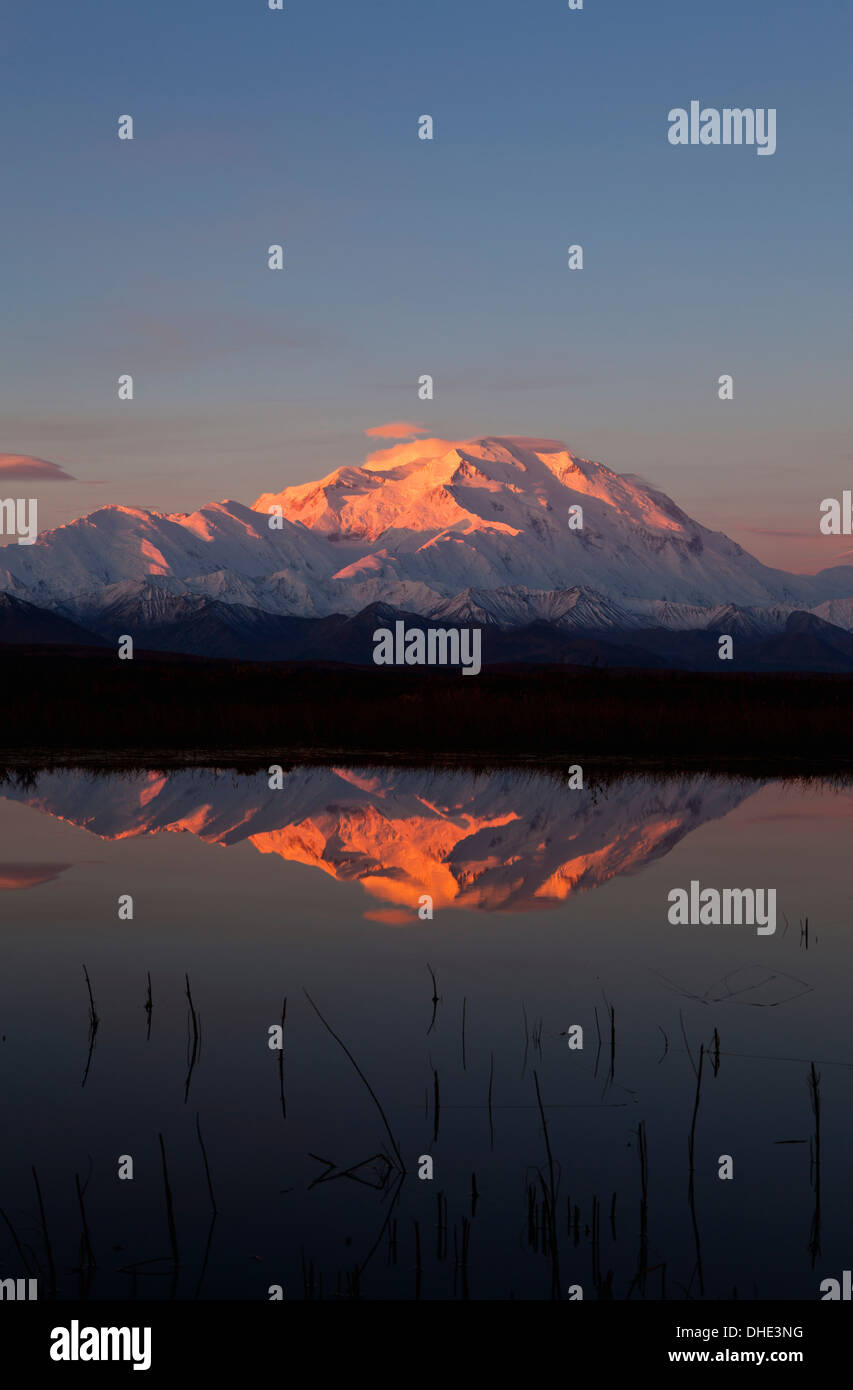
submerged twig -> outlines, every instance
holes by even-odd
[[[817,1257],[821,1252],[821,1117],[820,1078],[812,1061],[807,1079],[811,1106],[814,1119],[813,1170],[815,1201],[810,1233],[809,1250],[813,1268]]]
[[[169,1182],[165,1148],[163,1136],[161,1132],[158,1137],[160,1145],[168,1225],[172,1255],[173,1266],[176,1272],[179,1265],[179,1253],[176,1228],[175,1224],[171,1189]]]
[[[188,1069],[185,1085],[185,1104],[187,1103],[191,1080],[194,1068],[199,1058],[200,1048],[200,1030],[199,1019],[193,1003],[188,975],[186,975],[186,996],[188,1001],[190,1017],[192,1026],[192,1046],[189,1058]]]
[[[88,1268],[96,1268],[97,1264],[91,1243],[85,1211],[84,1202],[84,1192],[80,1184],[79,1174],[75,1173],[75,1183],[82,1224],[83,1250]]]
[[[522,1000],[522,1009],[524,1026],[525,1040],[525,1045],[521,1078],[525,1075],[530,1041],[526,1008]]]
[[[437,992],[437,987],[436,978],[431,966],[427,962],[427,968],[432,978],[433,990],[432,1002],[433,1010],[431,1021],[427,1033],[427,1037],[431,1032],[436,1022],[437,1008],[440,999]]]
[[[704,1284],[701,1253],[701,1245],[699,1229],[695,1206],[694,1161],[695,1134],[700,1098],[704,1056],[704,1044],[700,1044],[698,1069],[696,1069],[697,1085],[689,1141],[689,1172],[688,1201],[693,1229],[697,1256],[696,1271],[699,1281],[700,1294],[704,1295]]]
[[[302,990],[323,1025],[343,1050],[370,1094],[379,1113],[391,1142],[401,1170],[405,1172],[405,1167],[399,1147],[392,1131],[386,1115],[375,1093],[349,1050],[338,1035],[332,1029],[307,991]]]
[[[283,1002],[281,1017],[281,1024],[282,1036],[281,1045],[278,1062],[280,1083],[280,1099],[282,1111],[282,1118],[286,1120],[286,1105],[284,1087],[284,1033],[286,1014],[287,999],[285,995]]]
[[[439,1083],[438,1072],[434,1068],[434,1126],[433,1143],[437,1142],[439,1133],[440,1102]]]
[[[89,1018],[88,1051],[86,1066],[81,1084],[81,1088],[85,1086],[91,1065],[96,1036],[100,1021],[95,1006],[91,984],[85,963],[83,967],[89,999]]]
[[[552,1298],[560,1299],[560,1288],[556,1213],[557,1191],[554,1170],[554,1164],[544,1107],[542,1101],[537,1071],[533,1071],[538,1107],[542,1123],[549,1173],[549,1240],[552,1263]]]
[[[699,1106],[704,1054],[704,1044],[700,1044],[698,1069],[696,1073],[697,1083],[692,1120],[689,1139],[689,1155],[691,1182],[694,1171],[694,1156],[695,1134]]]
[[[202,1154],[212,1211],[215,1216],[219,1212],[216,1204],[208,1161],[205,1147],[202,1136],[200,1125],[200,1116],[197,1111],[196,1122],[196,1126],[197,1134]]]
[[[46,1221],[46,1217],[42,1194],[35,1166],[32,1165],[32,1172],[36,1190],[43,1235],[48,1261],[50,1284],[50,1296],[56,1298],[56,1275],[54,1259]]]

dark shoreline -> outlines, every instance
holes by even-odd
[[[343,767],[366,770],[396,769],[413,771],[478,773],[485,776],[505,771],[568,780],[572,765],[581,765],[585,787],[604,787],[627,776],[664,780],[676,776],[711,776],[745,781],[834,782],[839,788],[853,786],[853,757],[845,762],[805,758],[725,758],[674,756],[668,758],[618,757],[610,759],[552,757],[463,753],[449,756],[326,748],[273,750],[216,748],[187,750],[134,748],[110,750],[96,749],[17,749],[0,747],[0,796],[4,782],[28,781],[43,772],[72,770],[100,774],[128,775],[153,771],[164,773],[198,770],[235,773],[247,776],[267,772],[271,765],[278,762],[285,774],[300,767]]]
[[[753,775],[835,774],[853,770],[853,675],[714,673],[512,666],[485,670],[473,678],[453,672],[221,661],[139,652],[132,663],[93,649],[0,647],[0,765],[231,766],[261,767],[270,763],[345,762],[380,764],[548,767],[557,772],[576,762],[623,770],[670,765]]]

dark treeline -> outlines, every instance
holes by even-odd
[[[830,675],[707,673],[522,667],[493,668],[469,677],[458,671],[218,661],[138,652],[132,662],[89,649],[0,647],[1,752],[40,754],[143,751],[257,754],[314,752],[433,761],[447,758],[547,760],[628,759],[637,764],[674,758],[736,764],[745,760],[795,768],[808,763],[811,770],[838,771],[851,762],[850,724],[853,713],[853,677]]]

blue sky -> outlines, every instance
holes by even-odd
[[[3,217],[0,454],[30,454],[60,463],[80,482],[40,484],[40,525],[50,525],[109,501],[183,511],[224,496],[244,499],[363,460],[368,426],[410,419],[449,439],[504,432],[561,438],[579,452],[652,479],[702,522],[726,531],[767,561],[805,570],[837,562],[848,542],[816,539],[819,501],[852,484],[853,453],[848,426],[851,369],[849,7],[829,0],[723,0],[704,6],[683,0],[588,0],[578,13],[559,0],[429,1],[286,0],[283,14],[260,0],[146,0],[133,6],[12,0],[0,35]],[[777,108],[777,153],[765,158],[749,148],[671,148],[666,113],[695,99],[704,105]],[[134,374],[135,401],[119,404],[114,383],[122,371]],[[715,384],[723,371],[734,375],[734,401],[721,404]],[[267,270],[266,248],[285,245],[285,271]],[[568,244],[584,245],[584,271],[567,270]],[[418,401],[417,377],[434,375],[435,401]],[[117,118],[134,116],[135,140],[118,141]],[[420,114],[434,116],[435,140],[416,138]]]

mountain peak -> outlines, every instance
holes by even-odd
[[[382,448],[319,479],[260,495],[252,508],[230,498],[175,515],[116,504],[41,535],[33,547],[6,546],[0,553],[0,587],[23,599],[86,621],[102,607],[116,602],[158,605],[185,594],[278,616],[353,615],[378,602],[416,614],[471,614],[496,625],[541,621],[564,628],[624,627],[638,621],[685,626],[698,614],[735,604],[743,609],[823,607],[820,615],[853,627],[853,566],[802,577],[767,568],[724,535],[696,523],[664,494],[634,474],[622,474],[574,452],[560,441],[542,436],[480,436],[470,439],[420,438]],[[162,583],[163,593],[142,597],[140,586]]]
[[[632,476],[621,476],[601,464],[574,454],[558,440],[523,436],[483,436],[469,440],[421,439],[391,446],[370,454],[360,468],[342,467],[318,482],[284,488],[280,493],[264,493],[253,506],[262,512],[277,504],[286,518],[337,539],[373,543],[389,531],[419,535],[423,544],[446,532],[473,533],[479,531],[518,536],[532,531],[541,540],[546,529],[554,543],[565,542],[569,506],[588,503],[599,522],[619,515],[648,529],[693,540],[697,528],[674,503]]]

